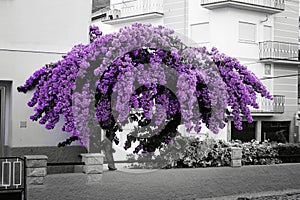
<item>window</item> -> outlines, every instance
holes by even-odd
[[[5,132],[4,125],[4,106],[5,108],[4,102],[5,92],[4,94],[5,90],[3,90],[6,88],[0,85],[0,157],[4,156],[4,130]]]
[[[298,104],[300,104],[300,77],[298,74]],[[299,72],[297,73],[300,73],[300,69]]]
[[[256,24],[249,23],[245,22],[239,22],[239,42],[254,43],[256,42]]]
[[[192,24],[191,27],[191,37],[193,41],[197,44],[206,43],[208,43],[210,39],[209,38],[209,23],[207,22],[203,22],[205,23]]]
[[[264,75],[268,76],[272,75],[272,69],[271,64],[265,64],[264,67]]]
[[[264,25],[263,28],[263,40],[266,41],[271,41],[272,39],[272,27],[270,26]]]

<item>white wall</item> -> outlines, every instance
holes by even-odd
[[[199,1],[189,1],[189,15],[188,19],[189,27],[194,24],[209,22],[209,26],[210,40],[209,44],[205,44],[209,47],[215,46],[221,51],[231,56],[236,57],[240,59],[258,59],[258,42],[263,40],[263,25],[273,26],[273,17],[269,17],[269,20],[266,22],[260,22],[266,19],[266,14],[259,12],[245,10],[233,8],[227,8],[227,7],[211,10],[202,7]],[[242,43],[238,41],[239,30],[238,29],[238,21],[253,23],[257,25],[256,36],[256,40],[255,44]],[[191,30],[189,30],[189,36],[191,36]]]
[[[264,64],[259,62],[259,42],[264,40],[263,27],[266,26],[270,26],[274,29],[274,16],[269,16],[267,21],[263,22],[266,18],[266,14],[259,12],[226,7],[212,10],[207,9],[202,7],[199,1],[189,1],[189,15],[188,19],[189,35],[190,39],[196,41],[196,39],[192,37],[191,26],[196,24],[208,22],[209,26],[209,40],[208,42],[197,44],[200,46],[205,46],[210,49],[215,46],[219,51],[236,58],[243,64],[245,65],[260,78],[264,76]],[[256,24],[256,39],[255,43],[239,42],[239,21]],[[271,93],[273,92],[273,80],[263,81]]]
[[[71,135],[61,132],[59,127],[52,131],[48,131],[36,122],[31,122],[29,116],[33,114],[33,110],[27,106],[27,102],[31,97],[31,92],[25,95],[17,92],[16,88],[24,83],[27,78],[36,70],[40,68],[45,64],[59,60],[61,56],[72,48],[76,44],[89,42],[88,32],[88,28],[90,24],[91,11],[92,7],[91,1],[87,0],[25,0],[1,0],[0,5],[0,80],[8,80],[12,81],[12,90],[11,97],[12,109],[8,111],[11,113],[11,119],[11,129],[6,134],[6,144],[12,147],[33,146],[55,146],[60,141]],[[27,128],[20,128],[20,121],[27,121]]]
[[[299,20],[299,1],[294,0],[296,1],[285,1],[285,9],[283,12],[279,13],[274,16],[274,26],[275,30],[274,35],[274,40],[277,41],[287,42],[294,43],[298,43],[298,38],[299,30],[298,26]]]
[[[180,125],[178,128],[179,133],[183,136],[188,136],[197,137],[201,140],[203,140],[207,138],[214,138],[212,139],[227,141],[227,131],[228,127],[227,125],[216,134],[215,134],[206,127],[205,124],[202,124],[201,127],[202,127],[200,133],[197,133],[193,130],[189,132],[186,129],[185,125]]]
[[[1,26],[0,37],[0,47],[3,48],[25,49],[30,50],[34,49],[47,51],[66,52],[75,44],[88,41],[87,26],[90,22],[91,4],[91,0],[38,0],[0,0],[0,22]]]

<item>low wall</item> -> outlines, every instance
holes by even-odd
[[[81,163],[82,159],[80,155],[83,153],[87,153],[87,149],[85,147],[79,146],[73,146],[59,147],[54,146],[50,147],[22,147],[6,148],[7,150],[7,155],[10,156],[15,156],[22,157],[25,155],[44,155],[48,157],[48,161],[47,161],[50,166],[47,167],[47,173],[49,174],[62,173],[72,173],[76,172],[81,171],[82,166],[75,165],[56,165],[51,166],[52,163],[56,164],[63,163]]]

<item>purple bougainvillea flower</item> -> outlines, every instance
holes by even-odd
[[[56,62],[45,66],[33,73],[23,85],[18,87],[18,92],[34,91],[32,98],[27,105],[35,109],[30,119],[45,125],[45,129],[53,129],[62,117],[64,122],[62,130],[76,136],[82,145],[87,145],[89,137],[94,129],[95,122],[110,132],[121,130],[129,118],[136,122],[148,132],[154,132],[150,138],[137,137],[132,134],[128,134],[125,148],[129,148],[134,141],[141,142],[135,149],[136,153],[142,150],[149,152],[161,147],[163,143],[168,144],[176,134],[178,125],[182,123],[190,130],[201,131],[201,124],[205,124],[212,132],[217,133],[224,127],[228,120],[227,108],[231,108],[230,114],[237,129],[242,129],[242,114],[249,122],[253,121],[249,107],[259,108],[256,99],[257,93],[266,98],[272,99],[271,95],[257,77],[244,66],[239,63],[237,59],[229,57],[221,53],[214,47],[210,52],[204,47],[195,48],[184,45],[171,29],[162,26],[154,27],[152,25],[136,23],[129,27],[122,28],[119,32],[105,35],[95,26],[90,26],[90,37],[91,43],[86,45],[77,45],[60,60]],[[159,130],[154,130],[146,127],[153,118],[153,127],[163,127]]]

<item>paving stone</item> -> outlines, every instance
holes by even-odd
[[[26,159],[26,167],[46,167],[47,165],[47,159]]]
[[[82,160],[85,164],[86,165],[97,165],[101,164],[99,165],[103,164],[104,155],[99,153],[91,153],[87,154],[81,154],[82,158]]]
[[[47,168],[46,167],[42,167],[40,168],[26,168],[26,175],[30,177],[37,177],[46,176],[47,172]]]
[[[237,168],[225,167],[186,169],[155,170],[150,172],[147,170],[131,170],[123,171],[118,167],[118,171],[108,171],[105,164],[102,179],[98,175],[95,179],[90,177],[90,181],[98,179],[95,183],[89,184],[88,174],[78,173],[71,173],[47,175],[43,187],[28,186],[28,200],[54,200],[58,199],[71,200],[80,200],[84,199],[89,200],[139,200],[143,199],[152,200],[167,200],[200,199],[223,199],[236,200],[238,196],[243,197],[241,194],[256,194],[250,196],[253,197],[260,193],[264,193],[268,191],[276,191],[295,190],[300,192],[300,174],[300,164],[284,164],[280,165],[258,166],[245,166]],[[262,198],[257,200],[261,200],[264,198],[284,200],[295,200],[299,199],[297,195],[289,196],[284,194],[280,196],[275,196],[270,193],[269,197],[263,197],[267,195],[257,196]],[[235,196],[235,198],[227,198],[227,196]]]
[[[103,179],[103,174],[88,174],[87,177],[87,184],[102,183]]]
[[[45,177],[27,177],[26,181],[28,185],[43,185],[45,181]]]
[[[103,165],[84,165],[83,168],[83,172],[87,174],[99,174],[103,173]]]

